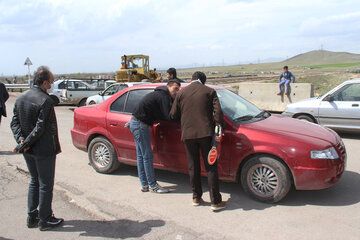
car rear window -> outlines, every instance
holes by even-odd
[[[141,89],[137,90],[133,90],[126,93],[122,95],[113,102],[110,107],[110,111],[112,112],[129,113],[133,113],[133,111],[135,107],[143,97],[149,93],[154,91],[154,89]]]

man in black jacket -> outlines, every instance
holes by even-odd
[[[181,82],[185,82],[182,80],[177,78],[177,73],[175,68],[169,68],[166,73],[166,79],[162,80],[162,82],[167,82],[171,80],[177,81],[181,83]]]
[[[150,191],[157,193],[166,193],[169,191],[157,184],[153,165],[153,155],[151,147],[149,126],[152,126],[155,121],[160,120],[170,120],[170,111],[172,102],[180,88],[180,82],[171,79],[166,86],[157,87],[154,92],[147,94],[139,103],[134,110],[133,116],[130,122],[130,130],[134,136],[137,154],[137,163],[138,173],[142,187],[141,191],[145,192]]]
[[[58,135],[57,123],[54,108],[54,102],[47,93],[54,81],[53,75],[47,67],[42,66],[37,69],[34,78],[34,87],[23,93],[16,101],[14,108],[14,113],[11,126],[15,139],[18,144],[12,152],[23,153],[26,162],[31,176],[28,193],[28,211],[27,226],[30,228],[39,227],[42,232],[63,223],[63,219],[54,217],[52,210],[52,204],[53,190],[55,171],[55,163],[56,155],[61,152]]]
[[[0,83],[0,123],[1,125],[1,120],[2,116],[6,117],[7,116],[6,111],[6,107],[5,103],[9,97],[9,95],[4,84],[1,81]]]

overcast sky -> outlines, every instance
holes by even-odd
[[[33,63],[32,70],[41,65],[47,65],[55,73],[98,72],[111,72],[120,68],[122,54],[145,54],[150,56],[150,67],[164,69],[171,67],[199,66],[261,62],[271,59],[283,59],[308,51],[320,49],[323,44],[324,50],[360,53],[360,0],[354,0],[237,0],[72,0],[0,0],[0,75],[27,74],[27,67],[23,65],[27,56]]]

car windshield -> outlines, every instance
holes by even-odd
[[[232,120],[236,122],[250,122],[259,121],[266,118],[270,116],[270,113],[261,110],[251,103],[244,99],[238,95],[226,89],[221,89],[216,91],[224,114]]]

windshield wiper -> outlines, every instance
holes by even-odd
[[[250,120],[254,118],[254,116],[250,115],[245,115],[234,119],[234,121],[245,121]]]
[[[266,111],[261,111],[261,112],[254,117],[254,118],[258,118],[263,117],[266,115],[268,115],[268,112]]]

